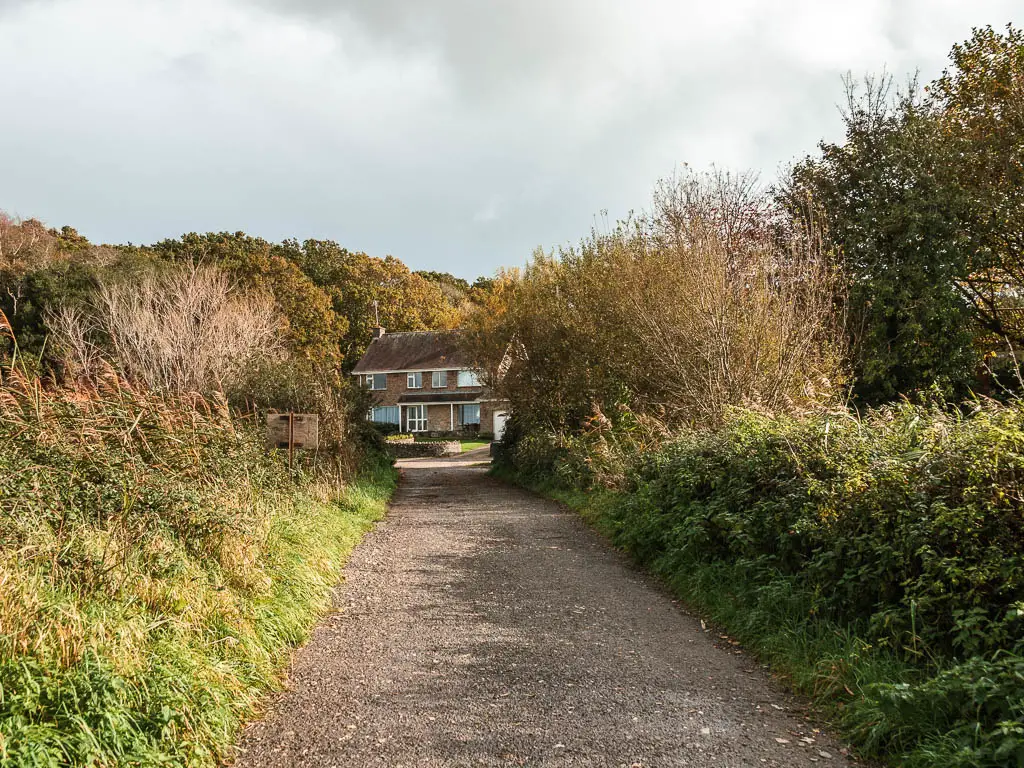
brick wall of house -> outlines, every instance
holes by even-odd
[[[428,431],[441,432],[445,432],[450,431],[450,405],[428,405]],[[456,407],[455,418],[457,423],[458,414]]]
[[[447,380],[447,386],[442,389],[436,389],[431,386],[431,372],[423,372],[423,387],[419,389],[409,389],[407,385],[407,376],[405,372],[387,374],[387,389],[373,391],[375,405],[388,406],[398,405],[399,397],[404,394],[415,393],[427,394],[441,391],[454,392],[467,390],[457,386],[457,370],[449,370]],[[450,432],[451,407],[447,405],[427,405],[428,429],[432,432]],[[495,411],[508,410],[507,404],[498,401],[492,402],[481,402],[481,413],[480,432],[489,433],[493,432],[493,415]],[[455,423],[458,428],[458,406],[455,405]]]
[[[377,390],[372,393],[376,396],[376,405],[397,405],[399,396],[409,393],[429,393],[443,391],[461,391],[457,386],[457,370],[448,371],[447,387],[434,389],[431,385],[431,372],[423,372],[423,387],[419,389],[410,389],[407,385],[407,372],[387,374],[387,388],[383,390]],[[428,419],[430,415],[428,411]]]

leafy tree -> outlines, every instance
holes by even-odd
[[[1016,345],[1024,344],[1024,307],[1020,298],[1024,281],[1024,93],[1024,32],[1009,25],[1003,35],[988,27],[976,30],[969,40],[952,48],[952,65],[929,89],[929,103],[939,124],[944,144],[948,144],[940,171],[941,184],[961,191],[955,211],[957,222],[969,244],[966,267],[960,283],[980,325],[993,334],[1008,338]]]
[[[322,289],[277,247],[267,241],[240,233],[191,233],[174,240],[165,240],[147,249],[162,258],[199,264],[215,264],[227,270],[246,286],[263,291],[274,298],[288,323],[286,339],[295,354],[306,359],[340,366],[342,358],[342,341],[348,327],[345,318],[334,311],[331,296]]]
[[[844,144],[821,144],[822,157],[799,164],[782,196],[797,216],[820,216],[841,258],[847,281],[847,315],[856,376],[855,391],[864,402],[880,402],[936,383],[948,394],[961,393],[972,378],[977,359],[971,313],[957,282],[965,272],[968,245],[952,212],[959,206],[961,191],[943,184],[937,172],[948,150],[933,114],[914,96],[914,88],[893,102],[889,97],[890,79],[868,80],[862,95],[850,85]]]
[[[447,300],[437,285],[423,277],[410,271],[406,265],[394,257],[376,258],[361,252],[348,251],[332,241],[307,240],[301,243],[290,239],[280,246],[280,252],[309,276],[322,289],[329,293],[335,313],[347,319],[348,327],[340,342],[347,366],[353,366],[365,351],[377,322],[392,331],[407,331],[455,328],[459,324],[460,314]]]
[[[653,214],[620,223],[611,233],[597,233],[555,256],[539,250],[524,270],[499,276],[485,304],[470,317],[468,338],[477,359],[494,378],[516,412],[518,434],[532,438],[545,433],[560,440],[641,419],[651,429],[687,424],[715,426],[731,406],[751,405],[772,412],[815,405],[832,398],[842,382],[841,345],[836,344],[832,269],[813,238],[797,232],[786,242],[771,224],[780,215],[766,195],[745,177],[712,174],[667,181]],[[704,205],[712,199],[729,204],[725,207]]]
[[[47,323],[48,314],[62,307],[78,308],[86,305],[97,284],[98,276],[96,267],[80,261],[58,260],[45,267],[20,274],[10,271],[0,272],[0,309],[8,319],[23,358],[37,361],[41,370],[52,366],[54,360],[46,355],[49,330]]]
[[[78,311],[88,307],[94,291],[101,281],[108,281],[124,275],[136,274],[152,268],[152,258],[130,251],[118,252],[91,244],[73,228],[48,229],[38,220],[17,221],[0,213],[0,309],[8,319],[26,365],[35,366],[37,374],[53,373],[59,362],[49,342],[48,318],[62,308]],[[13,348],[9,338],[0,339],[0,351],[8,355]]]
[[[470,286],[469,282],[463,278],[459,278],[447,272],[443,272],[424,270],[418,270],[413,273],[419,276],[441,286],[448,286],[460,292],[464,295],[468,293]]]
[[[53,228],[49,233],[55,237],[59,249],[65,253],[70,253],[84,250],[90,248],[91,244],[87,238],[79,233],[75,228],[65,225],[58,230]]]
[[[1024,34],[1010,25],[1003,35],[986,26],[951,52],[952,66],[921,95],[913,83],[906,94],[890,100],[890,79],[868,80],[862,94],[851,89],[843,144],[821,144],[821,157],[798,164],[781,195],[798,218],[821,216],[842,259],[848,282],[848,316],[857,377],[856,392],[866,402],[877,402],[936,385],[948,396],[958,396],[977,385],[982,353],[996,345],[1024,343],[1024,142]]]

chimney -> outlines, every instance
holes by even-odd
[[[385,335],[385,328],[380,326],[376,326],[378,327],[373,328],[372,335],[372,339],[378,339]]]

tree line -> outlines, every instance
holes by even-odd
[[[472,284],[443,272],[414,272],[394,256],[380,258],[346,249],[330,240],[286,240],[277,244],[241,233],[193,233],[147,246],[93,244],[71,227],[49,228],[35,220],[18,221],[0,214],[0,306],[13,334],[0,341],[0,353],[20,355],[21,368],[54,383],[89,383],[111,371],[155,391],[223,393],[233,405],[247,409],[313,410],[323,414],[329,438],[340,443],[348,431],[360,428],[364,397],[345,374],[363,354],[377,322],[394,331],[453,328],[488,293],[490,282],[484,277]]]
[[[774,185],[761,185],[754,174],[682,171],[657,184],[650,209],[606,231],[594,231],[575,246],[537,252],[524,270],[503,272],[471,323],[477,356],[493,371],[511,350],[504,386],[522,421],[558,432],[637,412],[667,425],[715,425],[726,407],[749,406],[776,412],[841,401],[867,407],[924,391],[954,400],[975,392],[997,397],[1018,389],[1017,354],[1024,337],[1024,33],[1012,25],[1001,31],[985,27],[952,49],[950,65],[938,79],[921,88],[914,80],[897,89],[889,75],[847,82],[846,137],[795,164]]]

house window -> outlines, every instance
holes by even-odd
[[[407,375],[407,388],[422,388],[422,372],[409,372]]]
[[[431,384],[432,388],[447,388],[447,371],[434,371],[432,374],[432,382]]]
[[[379,406],[371,409],[369,415],[369,420],[375,423],[382,424],[387,424],[396,426],[400,426],[400,408],[397,406]]]
[[[366,374],[364,378],[364,385],[367,389],[374,390],[385,390],[387,385],[387,377],[385,373],[379,373],[375,374]]]
[[[457,377],[457,387],[472,387],[481,386],[477,372],[470,370],[459,370]]]
[[[406,406],[406,427],[408,431],[415,432],[426,431],[427,427],[427,405]]]
[[[480,425],[480,404],[466,404],[464,405],[459,405],[459,422],[462,426],[471,425]]]

